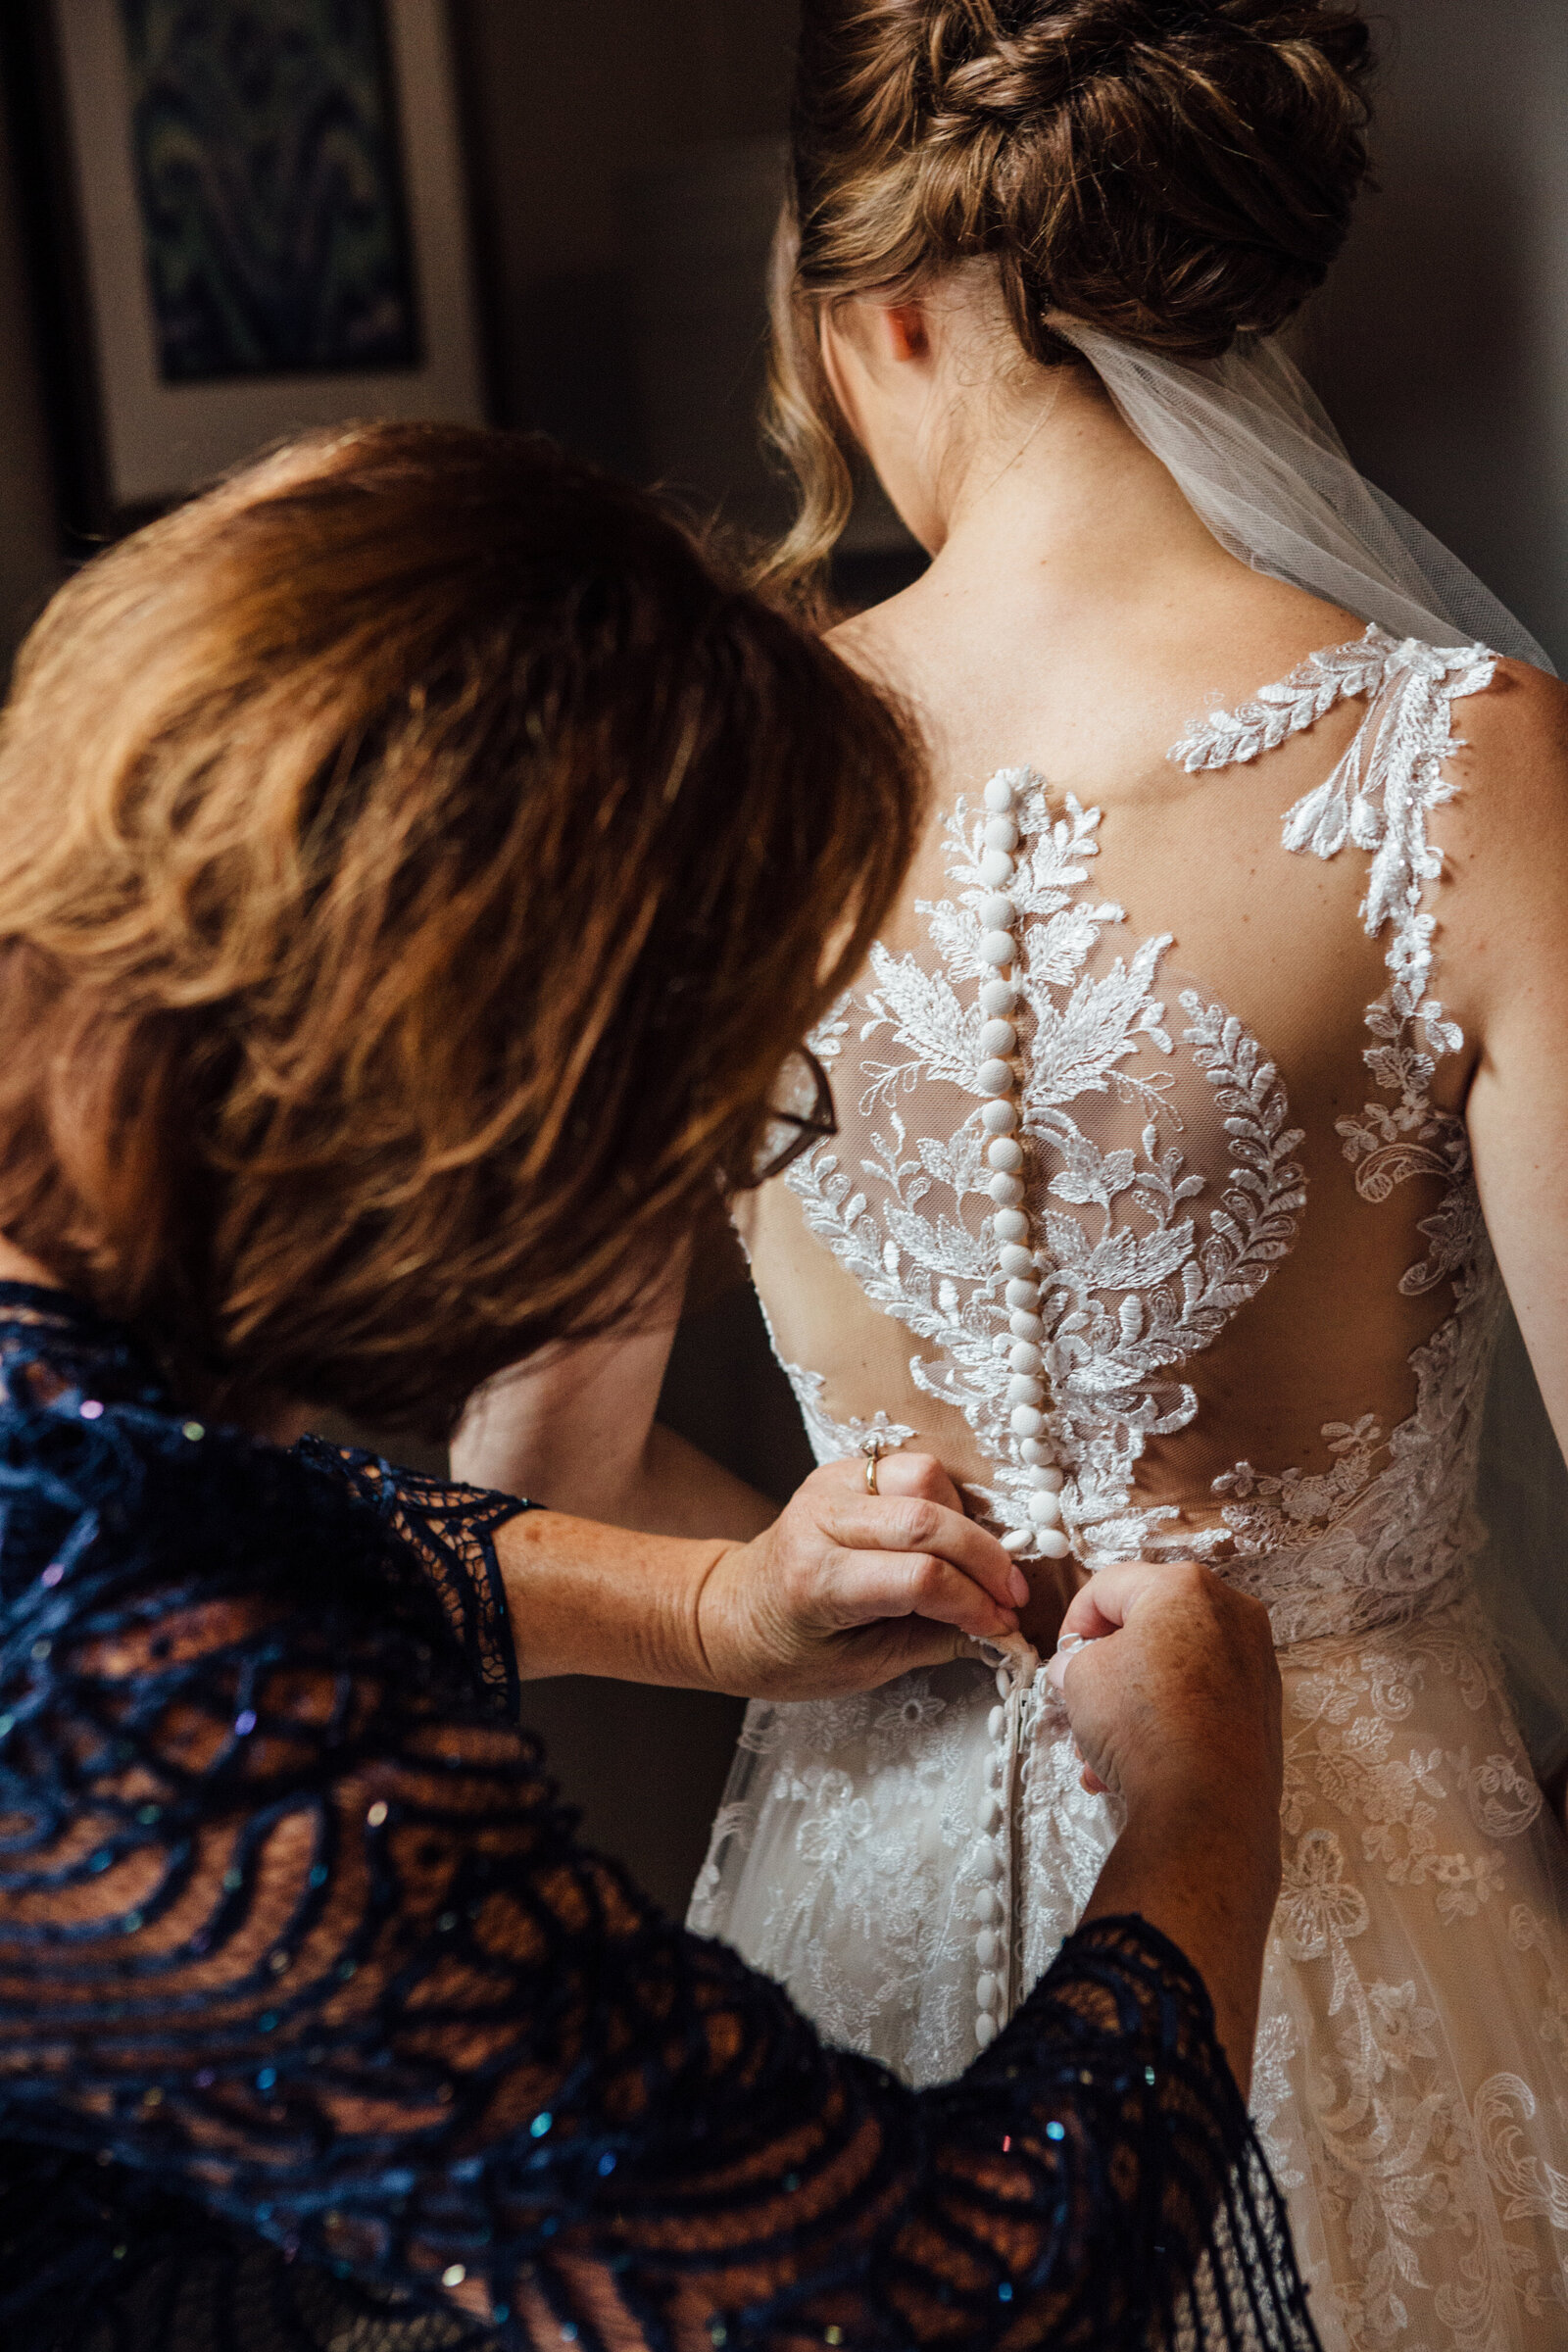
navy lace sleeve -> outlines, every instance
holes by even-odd
[[[400,1468],[366,1451],[308,1438],[295,1449],[300,1458],[344,1481],[376,1515],[392,1537],[420,1560],[466,1660],[472,1686],[489,1696],[498,1715],[515,1723],[521,1702],[518,1667],[495,1539],[503,1527],[536,1506],[527,1501],[455,1482],[444,1482]]]
[[[12,1347],[0,1439],[0,2341],[24,2352],[455,2352],[456,2346],[1001,2348],[1309,2347],[1313,2342],[1276,2199],[1216,2040],[1206,1995],[1180,1954],[1139,1921],[1102,1922],[1075,1937],[1015,2022],[958,2084],[915,2095],[871,2064],[826,2050],[778,1988],[661,1916],[617,1870],[581,1847],[527,1737],[501,1721],[422,1558],[399,1534],[397,1507],[331,1465],[204,1430],[102,1365],[37,1363]]]

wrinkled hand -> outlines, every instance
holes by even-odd
[[[809,1477],[772,1527],[751,1544],[726,1548],[707,1576],[698,1603],[698,1634],[715,1686],[738,1694],[781,1698],[824,1697],[871,1690],[907,1672],[967,1654],[970,1640],[1014,1635],[1029,1584],[999,1542],[965,1515],[957,1490],[932,1456],[898,1452],[880,1460],[878,1495],[867,1493],[862,1459],[830,1464]]]
[[[1237,1798],[1257,1820],[1265,1843],[1275,1843],[1283,1775],[1281,1684],[1268,1617],[1263,1607],[1198,1564],[1188,1562],[1163,1566],[1137,1564],[1102,1571],[1074,1597],[1062,1625],[1061,1646],[1047,1667],[1048,1678],[1061,1694],[1085,1764],[1084,1785],[1094,1792],[1114,1791],[1134,1805],[1233,1807]]]
[[[1088,1904],[1086,1919],[1137,1913],[1171,1938],[1199,1971],[1214,2002],[1219,2036],[1244,2098],[1250,2085],[1266,1944],[1281,1881],[1282,1693],[1268,1619],[1261,1605],[1230,1589],[1209,1571],[1191,1562],[1156,1567],[1141,1564],[1102,1571],[1072,1601],[1062,1627],[1066,1644],[1046,1669],[1061,1694],[1085,1763],[1085,1786],[1116,1791],[1126,1803],[1126,1821]]]

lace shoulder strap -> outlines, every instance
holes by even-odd
[[[1341,700],[1367,696],[1367,717],[1333,773],[1291,808],[1282,828],[1285,849],[1329,859],[1349,844],[1369,854],[1371,862],[1360,915],[1369,938],[1387,937],[1388,991],[1367,1011],[1371,1042],[1364,1056],[1381,1098],[1338,1127],[1363,1197],[1381,1202],[1410,1176],[1435,1175],[1450,1186],[1449,1204],[1422,1225],[1428,1254],[1402,1278],[1406,1295],[1419,1295],[1478,1256],[1476,1220],[1459,1200],[1470,1157],[1462,1122],[1437,1109],[1431,1094],[1439,1060],[1463,1047],[1463,1035],[1434,993],[1436,918],[1425,902],[1445,867],[1428,832],[1431,814],[1456,793],[1449,763],[1463,743],[1455,733],[1453,704],[1493,683],[1497,658],[1480,644],[1443,650],[1414,639],[1398,641],[1374,626],[1359,643],[1313,656],[1287,680],[1232,713],[1214,712],[1170,755],[1195,774],[1251,760],[1316,722]]]
[[[1453,754],[1464,746],[1454,733],[1452,704],[1492,684],[1497,658],[1481,645],[1442,650],[1413,639],[1396,641],[1373,625],[1357,643],[1314,654],[1284,681],[1232,711],[1216,710],[1183,736],[1169,756],[1190,773],[1212,772],[1253,760],[1315,724],[1342,701],[1366,696],[1371,704],[1365,722],[1332,775],[1289,810],[1283,836],[1286,849],[1333,858],[1348,842],[1372,854],[1372,866],[1361,913],[1369,938],[1392,929],[1388,959],[1401,1008],[1410,1018],[1442,1015],[1427,1000],[1435,923],[1422,905],[1427,885],[1441,878],[1444,863],[1428,838],[1428,819],[1456,790],[1447,771]],[[1460,1041],[1452,1031],[1439,1051],[1453,1051]]]

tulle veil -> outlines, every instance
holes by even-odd
[[[1521,623],[1456,556],[1358,471],[1322,404],[1278,343],[1248,339],[1218,362],[1186,363],[1152,354],[1054,313],[1049,323],[1094,368],[1127,423],[1167,467],[1201,519],[1231,554],[1392,632],[1442,646],[1474,642],[1550,671],[1550,659]],[[1490,1540],[1479,1573],[1482,1593],[1538,1770],[1548,1778],[1568,1757],[1568,1473],[1512,1313],[1508,1314],[1489,1397],[1483,1450],[1481,1505]]]

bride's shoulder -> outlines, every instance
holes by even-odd
[[[1448,942],[1450,985],[1464,1027],[1479,1026],[1545,965],[1559,966],[1562,911],[1568,901],[1568,684],[1523,662],[1499,659],[1488,684],[1453,705],[1455,748],[1446,772],[1451,796],[1433,818],[1434,844],[1442,856],[1446,880],[1439,914]],[[1458,1001],[1475,990],[1477,1001],[1468,1012]]]
[[[1473,852],[1491,838],[1501,853],[1518,848],[1531,839],[1568,837],[1568,683],[1520,660],[1497,658],[1487,682],[1454,703],[1455,747],[1450,775],[1456,789],[1452,819],[1463,831]]]
[[[1461,705],[1464,734],[1478,747],[1485,743],[1489,749],[1561,759],[1568,744],[1568,682],[1525,661],[1495,656],[1490,683]]]
[[[827,634],[827,643],[855,669],[876,682],[904,690],[912,664],[917,662],[916,649],[920,633],[918,599],[907,589],[840,620]]]

